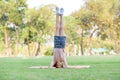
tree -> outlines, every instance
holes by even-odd
[[[21,27],[23,22],[22,19],[23,19],[22,12],[19,10],[21,6],[22,8],[25,7],[26,7],[26,0],[15,0],[17,1],[11,0],[1,0],[0,3],[1,4],[0,7],[0,13],[1,15],[0,16],[1,24],[4,28],[4,32],[5,38],[4,36],[6,51],[6,55],[10,55],[11,51],[10,48],[11,50],[11,46],[12,42],[11,44],[12,38],[13,40],[15,37],[14,36],[10,36],[13,34],[8,34],[11,33],[11,30],[14,34],[15,31],[13,29],[9,29],[15,27],[16,26],[17,26]],[[17,40],[16,42],[18,43],[18,34],[16,37],[17,39],[14,40]],[[12,27],[11,26],[10,24],[14,24],[15,26],[12,25]],[[17,30],[16,32],[18,33]]]
[[[56,7],[53,5],[44,5],[46,6],[42,6],[38,9],[32,8],[34,9],[29,9],[26,13],[26,15],[28,15],[26,19],[27,19],[27,23],[28,29],[29,27],[28,36],[27,40],[32,40],[32,42],[34,37],[35,39],[35,40],[38,44],[37,50],[35,54],[35,56],[39,55],[40,49],[41,44],[44,42],[46,42],[46,37],[49,35],[51,35],[52,29],[51,29],[53,26],[53,21],[52,23],[53,19],[53,16],[54,18],[53,13],[53,7]],[[33,32],[30,30],[31,28],[35,28],[34,29],[35,32]],[[35,36],[34,34],[31,38],[30,35],[33,33],[37,34]],[[29,43],[28,44],[29,46]]]
[[[9,56],[10,55],[9,51],[10,53],[9,49],[10,51],[8,39],[8,35],[7,31],[8,33],[7,28],[8,16],[10,8],[8,7],[10,5],[7,1],[3,0],[1,0],[0,3],[0,15],[1,13],[0,18],[0,24],[3,26],[0,26],[4,28],[4,39],[6,51],[5,53],[7,53],[5,54]],[[9,5],[7,6],[5,5]]]
[[[90,51],[89,51],[92,56],[92,38],[93,34],[97,31],[99,31],[99,33],[95,33],[99,35],[97,36],[100,36],[102,40],[103,39],[105,40],[111,35],[107,33],[111,32],[110,31],[110,29],[114,29],[112,30],[116,29],[111,26],[113,23],[113,17],[115,16],[110,14],[111,8],[113,11],[115,8],[113,9],[113,4],[118,3],[117,0],[112,1],[112,0],[111,1],[107,0],[103,1],[97,0],[89,0],[87,1],[86,2],[85,6],[84,6],[79,10],[73,13],[72,15],[78,20],[78,24],[82,26],[80,27],[85,30],[85,29],[88,30],[89,30],[89,35],[90,33],[89,37]]]

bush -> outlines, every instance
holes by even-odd
[[[53,54],[53,48],[49,47],[49,49],[48,47],[44,54],[46,56],[52,56]]]

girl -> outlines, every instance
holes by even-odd
[[[54,50],[53,59],[51,63],[50,67],[54,67],[58,68],[67,67],[67,63],[64,51],[66,38],[64,30],[63,19],[63,15],[64,9],[63,8],[59,9],[60,8],[56,7],[56,29],[54,39]]]

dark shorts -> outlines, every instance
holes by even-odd
[[[65,48],[66,38],[65,36],[54,36],[54,48]]]

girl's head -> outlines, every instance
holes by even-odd
[[[54,54],[53,59],[55,63],[54,63],[53,67],[60,68],[64,67],[63,66],[63,63],[62,65],[64,58],[64,54],[63,49],[59,49],[58,48],[54,49]]]
[[[58,68],[63,68],[63,66],[62,61],[58,61],[52,66]]]

